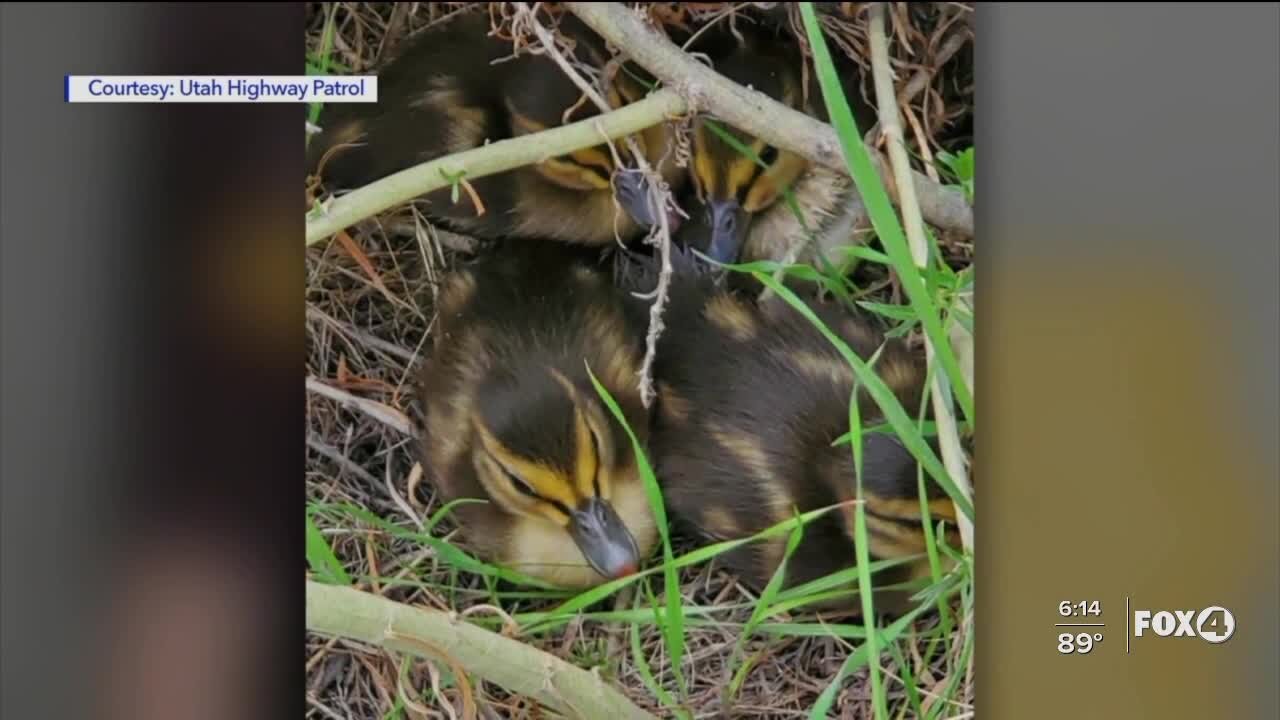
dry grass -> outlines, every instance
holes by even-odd
[[[307,249],[307,377],[329,390],[307,393],[306,493],[309,504],[351,504],[405,529],[416,530],[442,507],[427,482],[417,482],[414,440],[396,427],[401,419],[416,420],[411,388],[414,370],[430,345],[436,282],[469,241],[433,228],[409,205],[349,231],[347,237]],[[687,627],[685,673],[694,717],[776,718],[805,717],[852,649],[837,637],[774,637],[758,634],[745,644],[743,658],[752,665],[730,710],[721,696],[742,661],[730,661],[739,632],[755,605],[755,596],[712,564],[682,571],[682,603],[688,608],[705,608],[712,623]],[[306,645],[308,718],[462,718],[461,694],[449,680],[447,667],[398,657],[353,643],[309,636]],[[918,74],[922,90],[909,104],[913,122],[929,153],[971,143],[961,122],[971,113],[973,89],[967,42],[944,68],[935,66],[951,35],[967,24],[971,3],[938,3],[923,9],[894,8],[894,53],[900,88]],[[499,601],[481,578],[457,572],[420,544],[396,538],[372,523],[322,514],[316,521],[348,573],[366,588],[407,604],[460,610]],[[331,14],[335,30],[332,57],[347,72],[371,72],[405,35],[467,8],[471,3],[310,3],[306,33],[307,53],[319,55],[324,26]],[[670,715],[648,689],[631,653],[631,624],[584,619],[523,640],[583,667],[597,666],[640,706],[663,718]],[[955,657],[939,652],[926,662],[924,648],[904,643],[914,683],[927,706],[930,692],[941,691],[957,668]],[[737,13],[766,12],[775,3],[688,4],[678,13],[665,4],[651,3],[651,12],[668,22],[731,22]],[[494,686],[473,686],[482,717],[541,717],[539,708]],[[855,18],[825,17],[833,48],[866,58],[865,12]],[[661,686],[673,689],[660,630],[651,622],[639,622],[639,647]],[[863,717],[871,714],[865,669],[847,680],[832,711],[839,717]],[[515,592],[499,598],[507,614],[546,610],[551,602]],[[973,261],[970,243],[939,237],[950,263],[959,269]],[[876,288],[882,302],[900,302],[895,285],[883,276],[864,278],[862,286]],[[901,704],[904,691],[893,663],[885,663],[891,707]],[[454,528],[446,517],[431,533],[447,540]],[[955,699],[969,704],[972,692],[965,682]],[[955,717],[972,709],[962,705],[942,714]],[[938,620],[920,620],[922,634]],[[363,407],[339,400],[345,396],[363,401]],[[678,538],[681,550],[694,547],[687,538]],[[613,600],[591,611],[613,611]],[[643,599],[621,608],[647,607]]]

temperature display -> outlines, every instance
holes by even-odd
[[[1057,649],[1060,654],[1069,655],[1085,655],[1091,653],[1096,645],[1102,642],[1105,623],[1101,622],[1102,608],[1100,601],[1094,600],[1062,600],[1057,607],[1060,622],[1055,623],[1057,634]]]
[[[1088,654],[1096,643],[1101,643],[1103,639],[1103,633],[1076,633],[1078,634],[1066,633],[1058,634],[1058,651],[1063,654]]]

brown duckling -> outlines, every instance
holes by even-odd
[[[856,375],[835,346],[785,300],[774,297],[757,304],[720,288],[707,276],[675,275],[654,371],[658,396],[654,409],[651,452],[668,511],[679,523],[714,541],[745,538],[800,514],[856,499],[856,484],[851,447],[836,441],[849,432],[849,402]],[[863,434],[863,488],[871,561],[922,556],[873,576],[876,587],[922,579],[929,574],[917,481],[917,461],[895,435],[877,432]],[[916,416],[924,390],[924,364],[899,339],[889,339],[866,321],[838,307],[809,302],[814,313],[864,361],[881,351],[873,367],[910,415]],[[787,565],[784,589],[856,566],[852,504],[844,512],[830,511],[804,526],[804,538]],[[787,536],[745,545],[720,557],[743,579],[760,590],[769,582],[783,557]],[[948,521],[947,544],[960,547],[953,503],[926,473],[931,522]],[[904,611],[910,593],[877,590],[876,609],[893,613]],[[886,422],[873,399],[863,389],[858,400],[864,428]],[[856,592],[849,601],[823,604],[822,608],[859,611]]]
[[[656,528],[629,437],[596,392],[587,367],[618,403],[633,431],[642,442],[648,437],[648,414],[637,392],[637,376],[644,353],[643,313],[636,311],[603,273],[582,260],[567,246],[533,247],[515,243],[468,266],[459,266],[444,284],[437,301],[438,320],[433,351],[421,370],[419,386],[424,425],[421,447],[426,478],[446,501],[471,497],[487,503],[461,503],[452,511],[466,543],[482,558],[559,587],[583,588],[635,572],[655,544]]]
[[[523,52],[516,58],[512,43],[493,35],[487,12],[467,12],[405,40],[396,56],[379,71],[379,102],[327,105],[319,122],[325,129],[308,146],[308,169],[333,190],[351,190],[420,163],[501,140],[524,135],[599,115],[597,108],[549,57]],[[635,238],[653,224],[640,173],[619,171],[608,143],[538,163],[469,181],[485,208],[482,213],[464,193],[454,202],[452,187],[426,194],[425,215],[446,228],[487,242],[508,238],[550,239],[576,245],[601,246]],[[672,126],[663,122],[633,136],[642,153],[673,189],[684,185],[685,171],[676,167]],[[557,19],[558,31],[574,40],[573,59],[593,68],[604,68],[611,59],[602,40],[575,17],[566,14]],[[616,106],[636,101],[646,92],[643,84],[631,80],[633,73],[618,72],[606,98]],[[627,170],[632,167],[626,141],[613,143]]]
[[[794,259],[798,262],[815,262],[818,251],[835,263],[842,259],[829,252],[831,248],[849,244],[860,205],[855,184],[846,174],[814,163],[722,122],[718,125],[757,155],[757,162],[726,141],[701,117],[695,121],[691,185],[695,194],[677,242],[700,251],[718,263],[754,262],[760,260],[781,260],[811,232],[814,242]],[[830,119],[813,68],[804,73],[805,59],[792,39],[780,31],[759,27],[743,32],[744,40],[718,58],[712,53],[714,70],[727,78],[827,123]],[[857,69],[846,61],[841,74],[843,88],[859,128],[865,132],[876,121],[876,110],[862,100]],[[789,188],[804,219],[802,223],[784,197]]]

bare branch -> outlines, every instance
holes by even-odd
[[[885,28],[884,3],[874,3],[870,12],[870,33],[871,59],[879,109],[879,122],[885,137],[901,204],[905,231],[914,263],[922,269],[927,264],[928,248],[915,185],[911,181],[909,159],[905,149],[904,133],[892,80]],[[967,499],[972,495],[966,472],[955,419],[948,402],[949,394],[945,372],[935,372],[932,377],[931,392],[941,451],[947,472]],[[957,517],[963,543],[966,549],[973,547],[973,523],[957,508]],[[934,366],[935,349],[927,334],[925,338],[927,362]]]
[[[837,134],[831,126],[805,114],[787,107],[760,92],[746,88],[720,75],[683,52],[667,38],[647,25],[633,12],[620,3],[566,2],[565,6],[594,30],[687,100],[692,112],[711,112],[725,122],[757,136],[782,149],[797,153],[813,162],[848,175],[848,169]],[[915,195],[924,218],[935,226],[973,237],[973,212],[962,192],[943,187],[922,174],[911,171]],[[881,168],[883,182],[887,184],[893,181],[887,169]]]

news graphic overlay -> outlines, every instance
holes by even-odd
[[[1208,646],[1225,644],[1235,634],[1237,627],[1235,616],[1228,608],[1217,605],[1198,607],[1148,607],[1135,603],[1134,599],[1126,596],[1123,603],[1124,654],[1133,655],[1142,644],[1171,641],[1198,642]],[[1086,656],[1100,652],[1101,648],[1119,647],[1114,641],[1103,643],[1117,623],[1113,619],[1109,623],[1104,612],[1104,603],[1098,599],[1062,600],[1057,607],[1057,620],[1054,624],[1057,653],[1066,656]]]
[[[325,76],[315,75],[281,76],[152,76],[65,75],[64,98],[69,103],[377,103],[378,85],[376,76]]]
[[[1092,652],[1095,646],[1103,642],[1105,634],[1102,630],[1107,626],[1102,620],[1102,606],[1099,600],[1081,600],[1059,602],[1058,613],[1062,621],[1054,624],[1059,631],[1057,635],[1057,648],[1059,653],[1068,654],[1086,655]]]

